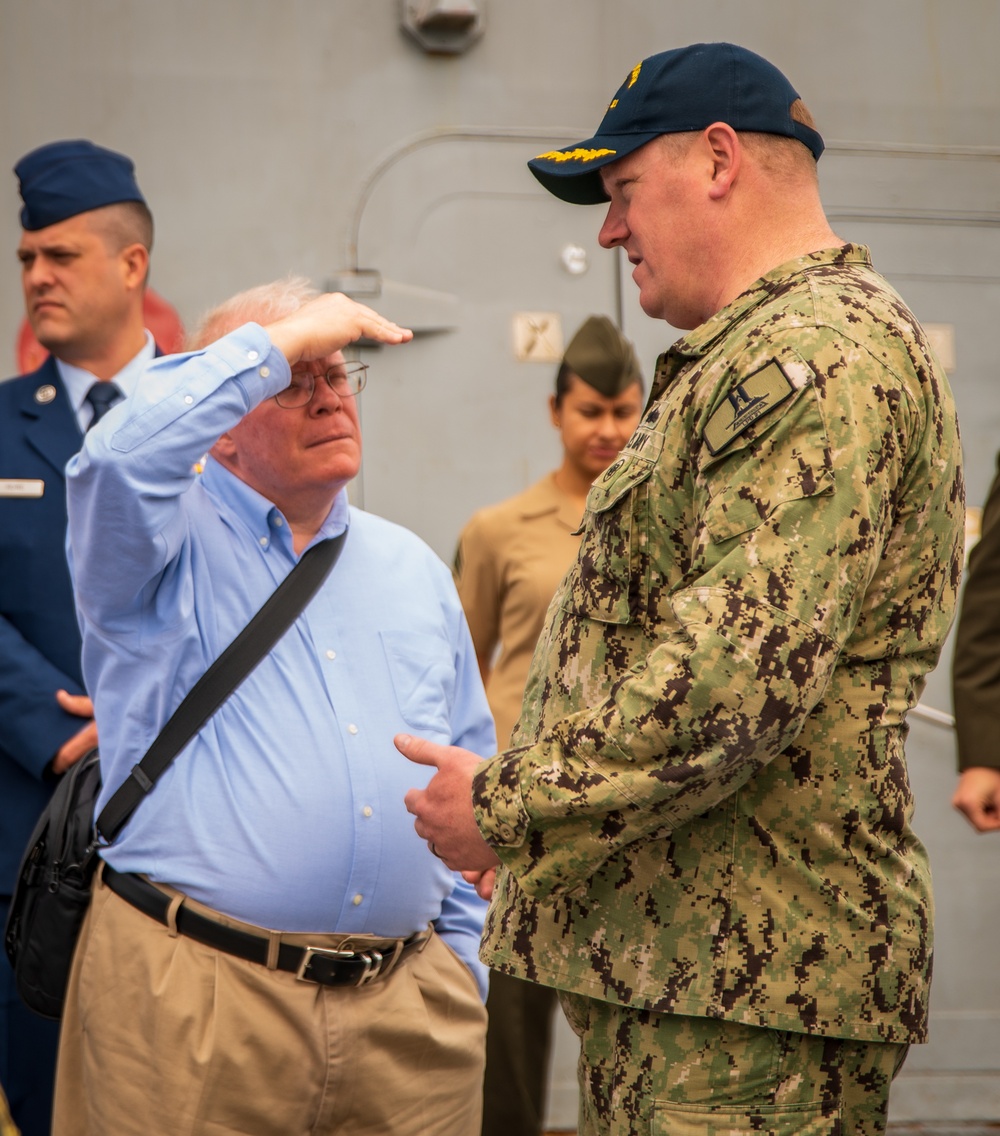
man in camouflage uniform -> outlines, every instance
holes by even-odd
[[[645,313],[691,331],[660,358],[645,416],[624,451],[591,488],[579,557],[554,602],[536,652],[514,748],[482,765],[466,754],[404,737],[397,744],[407,756],[440,768],[426,790],[407,795],[418,832],[450,866],[485,872],[500,862],[482,950],[493,967],[556,987],[581,1040],[581,1130],[585,1132],[871,1134],[884,1131],[889,1085],[910,1043],[926,1037],[932,913],[927,855],[910,827],[912,803],[903,751],[905,720],[940,652],[955,606],[964,518],[959,442],[951,392],[913,315],[871,265],[867,249],[843,243],[830,229],[820,205],[815,166],[824,144],[786,78],[762,58],[732,45],[712,43],[654,55],[630,72],[594,138],[529,163],[542,185],[567,201],[610,204],[599,241],[626,250]]]

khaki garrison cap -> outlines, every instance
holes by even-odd
[[[589,316],[576,332],[564,353],[563,362],[573,373],[604,396],[610,398],[617,396],[634,383],[642,383],[643,377],[633,346],[621,333],[608,317],[601,315]]]

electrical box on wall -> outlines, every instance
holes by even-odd
[[[561,319],[557,312],[518,312],[513,316],[513,329],[514,351],[516,359],[521,362],[558,363],[561,359],[564,351]]]

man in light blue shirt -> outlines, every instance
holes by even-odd
[[[401,728],[492,755],[495,737],[471,642],[448,569],[410,532],[348,506],[344,486],[358,472],[362,449],[355,398],[364,375],[339,349],[361,336],[391,344],[411,334],[343,296],[314,297],[301,281],[286,281],[237,296],[206,318],[194,353],[157,359],[129,398],[107,414],[68,469],[71,561],[84,639],[84,671],[100,730],[104,803],[141,757],[183,697],[313,543],[348,530],[341,558],[303,614],[170,767],[109,849],[78,949],[63,1022],[54,1130],[55,1134],[194,1133],[478,1133],[485,1022],[485,975],[476,955],[485,907],[470,886],[432,855],[410,826],[402,799],[414,776],[391,742]],[[192,939],[176,909],[181,904],[210,922],[212,945]]]

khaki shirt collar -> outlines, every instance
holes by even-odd
[[[520,516],[522,520],[528,520],[549,514],[555,514],[557,520],[572,532],[578,528],[581,518],[580,511],[571,499],[557,487],[554,472],[551,472],[524,492],[521,501]]]

